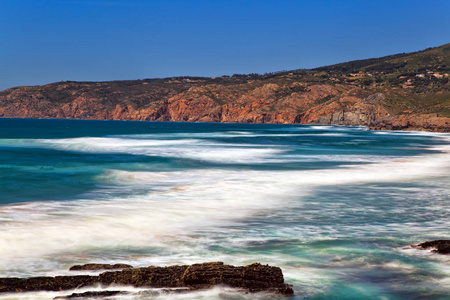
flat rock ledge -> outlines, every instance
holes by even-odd
[[[434,240],[432,241],[427,241],[417,245],[415,247],[422,250],[429,249],[434,249],[431,251],[440,254],[450,254],[450,240]]]
[[[115,265],[109,264],[104,264],[90,263],[92,264],[77,265],[73,266],[68,270],[73,271],[87,271],[108,270],[120,270],[129,268],[133,268],[133,266],[126,264],[113,264]]]
[[[21,278],[0,278],[0,293],[39,291],[58,291],[69,290],[96,285],[106,288],[113,284],[117,289],[117,285],[154,288],[182,288],[186,291],[205,289],[218,285],[223,285],[235,288],[240,288],[250,292],[267,292],[284,295],[293,295],[292,286],[284,283],[284,279],[281,268],[257,263],[246,266],[238,266],[226,265],[221,262],[210,262],[198,264],[177,266],[160,267],[128,268],[118,271],[108,271],[95,276],[85,275]],[[81,297],[79,293],[75,296],[71,298]]]

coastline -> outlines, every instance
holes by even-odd
[[[175,120],[171,121],[149,120],[109,119],[81,118],[64,118],[42,117],[0,117],[0,119],[15,119],[46,120],[58,120],[81,121],[106,121],[129,122],[144,122],[177,123],[208,124],[206,123],[217,124],[244,124],[248,125],[252,124],[259,125],[265,124],[276,125],[294,125],[317,126],[327,126],[348,127],[348,128],[355,127],[362,127],[372,131],[385,131],[389,132],[402,131],[414,132],[445,133],[450,133],[450,126],[446,127],[438,127],[430,128],[423,125],[417,126],[409,123],[405,124],[405,121],[401,119],[397,120],[389,119],[385,119],[377,124],[376,125],[372,124],[335,124],[325,123],[327,124],[319,123],[264,123],[256,122],[252,123],[234,122],[220,122],[198,121],[193,121]]]

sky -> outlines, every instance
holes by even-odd
[[[415,51],[450,43],[450,0],[444,0],[258,0],[36,0],[0,0],[0,90],[19,85],[38,85],[65,80],[84,81],[102,81],[170,77],[175,76],[216,76],[252,73],[260,73],[316,67],[358,59],[377,57],[398,53]]]

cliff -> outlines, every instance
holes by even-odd
[[[450,131],[450,44],[414,53],[396,55],[380,58],[351,62],[310,70],[298,70],[260,75],[256,74],[225,76],[216,78],[196,77],[180,77],[127,81],[97,82],[61,82],[40,86],[18,87],[0,92],[0,117],[124,120],[259,123],[289,123],[335,125],[368,126],[373,129],[406,130]]]

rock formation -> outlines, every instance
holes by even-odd
[[[422,250],[427,249],[434,249],[431,251],[440,254],[450,254],[450,240],[434,240],[432,241],[427,241],[417,245],[417,248]]]
[[[73,271],[86,271],[107,270],[133,268],[133,266],[126,264],[113,264],[115,265],[107,264],[95,264],[94,263],[90,264],[78,265],[73,266],[68,270]]]
[[[137,287],[160,288],[186,288],[186,290],[194,290],[210,288],[215,285],[224,285],[244,289],[250,292],[270,292],[288,295],[293,294],[292,286],[284,283],[283,275],[280,268],[256,263],[246,266],[237,266],[226,265],[221,262],[188,265],[163,267],[128,268],[118,271],[108,271],[95,276],[86,275],[24,278],[0,278],[0,292],[54,291],[68,290],[100,284],[103,288],[112,285],[120,285]]]
[[[85,299],[109,297],[114,296],[127,295],[131,294],[129,292],[115,291],[89,291],[91,292],[78,293],[74,293],[70,295],[64,296],[59,296],[54,298],[54,300],[61,299]]]

